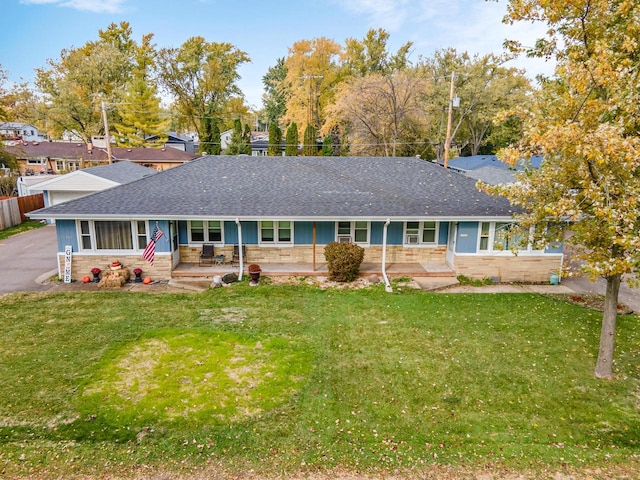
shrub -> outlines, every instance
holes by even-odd
[[[329,279],[333,281],[344,282],[350,282],[356,279],[359,273],[360,266],[364,258],[364,249],[358,245],[351,243],[345,243],[331,242],[325,248],[325,258],[328,264],[329,275]]]

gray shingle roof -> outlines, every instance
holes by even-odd
[[[156,171],[128,161],[123,161],[110,164],[88,168],[83,170],[85,172],[117,183],[122,184],[137,180],[153,174]]]
[[[508,217],[514,212],[507,200],[490,196],[477,190],[475,180],[423,160],[414,158],[372,157],[297,157],[207,156],[157,174],[85,197],[42,210],[36,215],[48,218],[141,218],[366,218],[457,217]]]

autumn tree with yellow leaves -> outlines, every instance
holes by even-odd
[[[544,156],[541,168],[520,176],[521,183],[502,192],[525,211],[518,219],[524,228],[549,222],[566,222],[574,235],[567,241],[582,264],[582,270],[592,278],[603,277],[607,283],[599,352],[595,372],[597,378],[613,377],[613,358],[618,296],[622,276],[634,272],[640,260],[640,91],[640,4],[634,0],[560,0],[552,2],[537,0],[510,0],[506,21],[540,21],[548,24],[548,37],[539,40],[529,54],[553,57],[557,60],[555,75],[542,83],[539,93],[527,109],[521,111],[524,122],[524,138],[518,147],[505,151],[504,155],[511,163],[538,153]],[[554,240],[547,235],[541,241]],[[511,47],[523,49],[515,42]]]

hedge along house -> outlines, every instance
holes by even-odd
[[[59,265],[63,270],[65,245],[72,248],[72,279],[82,278],[94,265],[103,268],[116,258],[131,268],[139,267],[155,278],[169,278],[180,263],[197,264],[203,244],[214,244],[215,253],[231,258],[234,245],[240,245],[246,253],[248,262],[260,263],[268,275],[268,264],[308,264],[310,272],[325,262],[323,246],[334,241],[353,241],[365,248],[365,262],[378,263],[384,278],[386,265],[408,264],[424,266],[426,271],[433,264],[448,265],[455,273],[474,278],[494,277],[502,281],[548,281],[550,273],[561,267],[562,253],[560,249],[533,250],[525,246],[516,256],[510,249],[513,208],[506,199],[493,197],[477,190],[475,180],[437,165],[416,158],[366,157],[284,157],[206,156],[175,168],[116,187],[31,213],[32,218],[52,218],[56,220]],[[165,233],[157,243],[154,265],[150,265],[140,257],[156,225]]]

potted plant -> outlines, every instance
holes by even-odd
[[[95,267],[91,269],[91,273],[93,274],[93,282],[97,283],[100,279],[99,276],[101,272],[101,269],[97,267]]]
[[[250,264],[248,267],[248,272],[251,279],[250,284],[250,285],[254,286],[258,285],[260,277],[261,269],[261,267],[257,264]]]
[[[142,281],[141,275],[143,272],[141,268],[135,268],[134,267],[133,272],[135,275],[135,283],[141,283]]]

